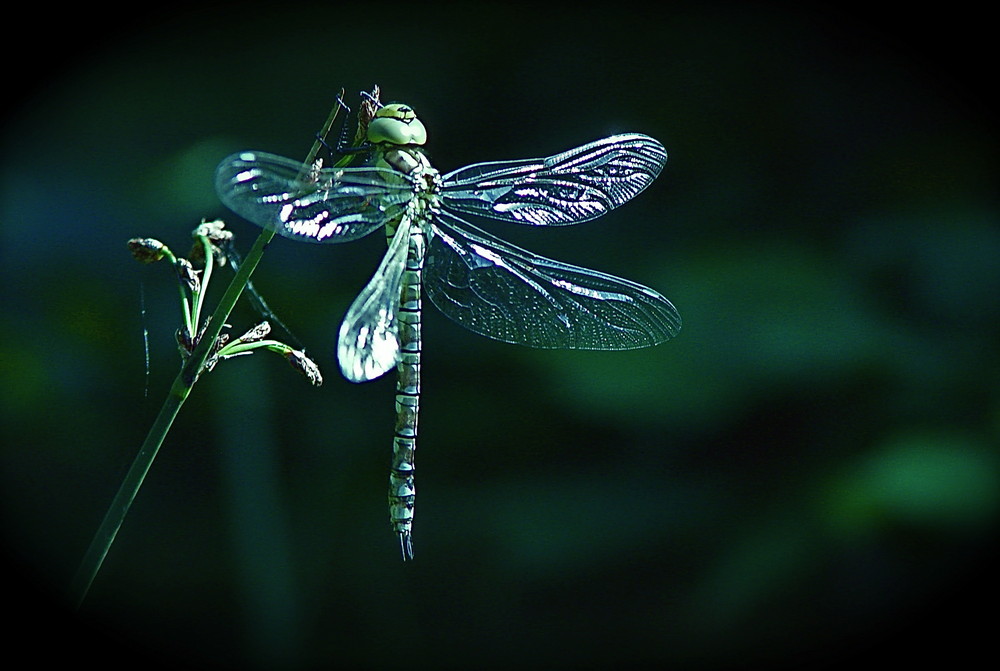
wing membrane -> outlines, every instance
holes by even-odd
[[[434,304],[447,316],[473,332],[501,341],[541,348],[620,350],[656,345],[676,335],[682,323],[674,306],[660,294],[644,286],[606,274],[541,257],[502,241],[447,213],[439,213],[427,254],[424,270],[424,290]]]
[[[595,218],[631,199],[649,185],[659,174],[667,159],[665,148],[653,138],[639,134],[625,134],[608,137],[544,159],[528,159],[515,161],[478,163],[452,172],[443,177],[442,199],[445,206],[452,210],[530,225],[561,225],[577,223]]]
[[[377,229],[389,218],[399,216],[412,196],[413,188],[407,177],[391,169],[370,167],[315,170],[301,163],[277,155],[254,151],[237,153],[223,160],[216,170],[215,183],[218,196],[229,209],[259,226],[273,230],[282,236],[302,241],[334,243],[358,239]]]
[[[399,352],[397,312],[399,305],[402,276],[405,266],[411,223],[409,218],[403,218],[379,267],[369,282],[352,304],[340,328],[338,343],[338,359],[343,375],[352,382],[360,382],[375,379],[392,369],[397,363]]]

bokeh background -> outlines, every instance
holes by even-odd
[[[0,220],[4,339],[0,345],[3,432],[2,513],[14,649],[36,635],[32,660],[67,654],[110,667],[297,669],[322,667],[473,668],[512,665],[557,668],[653,663],[683,668],[732,668],[755,663],[821,668],[888,652],[894,662],[937,655],[953,664],[986,647],[998,585],[990,558],[1000,509],[1000,234],[997,203],[997,141],[986,20],[959,5],[882,16],[872,8],[705,4],[692,7],[376,3],[247,3],[121,17],[56,12],[19,25],[47,28],[35,51],[12,54],[3,127]],[[164,445],[81,611],[66,607],[68,583],[176,374],[177,290],[165,267],[135,264],[124,246],[130,236],[153,236],[185,254],[200,219],[223,217],[247,250],[258,231],[221,208],[210,185],[214,165],[229,152],[248,147],[303,158],[342,85],[351,100],[377,82],[385,98],[412,104],[429,130],[431,161],[444,172],[477,161],[548,155],[616,132],[640,131],[662,140],[671,158],[651,189],[614,214],[578,227],[541,231],[488,222],[489,230],[532,251],[643,282],[670,297],[685,319],[679,338],[651,350],[622,353],[536,351],[480,339],[427,307],[414,563],[403,564],[386,519],[385,493],[393,422],[393,378],[355,386],[340,378],[332,353],[339,320],[378,264],[385,245],[380,236],[341,246],[273,242],[254,283],[322,365],[327,383],[312,389],[277,356],[260,354],[224,363],[199,382]],[[254,312],[242,302],[230,320],[237,333],[255,322]]]

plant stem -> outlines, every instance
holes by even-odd
[[[205,236],[198,236],[198,241],[202,247],[202,253],[205,260],[203,274],[201,279],[200,286],[194,301],[192,322],[195,329],[199,327],[204,302],[204,298],[207,292],[213,268],[215,264],[215,259],[211,244]],[[197,330],[192,330],[192,335],[198,332]]]
[[[109,550],[168,430],[179,411],[190,390],[190,386],[184,386],[180,374],[175,380],[167,397],[146,438],[113,500],[99,528],[91,542],[71,583],[71,594],[77,608],[81,605]]]
[[[70,593],[77,608],[82,604],[164,440],[180,409],[200,375],[231,312],[263,254],[264,250],[275,234],[273,230],[263,229],[227,288],[198,343],[174,380],[163,405],[91,542],[71,583]],[[331,128],[342,105],[343,89],[339,97],[307,157],[305,164],[312,165],[322,145],[322,140]],[[211,251],[205,249],[206,277],[214,261]],[[194,310],[200,312],[200,296]],[[191,325],[193,335],[199,325],[195,323]]]

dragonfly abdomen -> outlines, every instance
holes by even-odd
[[[396,420],[390,476],[389,503],[390,521],[399,538],[404,560],[412,558],[411,532],[415,498],[414,465],[419,407],[421,338],[421,278],[426,242],[425,236],[419,222],[414,222],[409,236],[406,265],[402,278],[397,316],[400,353],[397,365]]]

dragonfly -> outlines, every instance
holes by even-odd
[[[469,215],[533,226],[563,226],[592,220],[629,201],[655,181],[668,157],[661,142],[639,133],[616,134],[545,158],[477,163],[443,174],[432,167],[423,149],[428,133],[411,106],[402,103],[382,104],[376,100],[371,117],[358,131],[364,135],[361,156],[325,168],[259,151],[241,151],[222,160],[215,174],[216,191],[223,203],[241,217],[290,239],[314,243],[341,243],[356,240],[384,227],[388,248],[376,272],[351,305],[339,329],[337,356],[343,376],[352,383],[373,380],[396,368],[395,423],[388,498],[390,522],[405,561],[413,558],[412,531],[415,497],[415,456],[420,392],[422,299],[424,292],[440,312],[472,332],[495,340],[537,348],[625,350],[657,345],[677,335],[682,325],[676,308],[652,288],[612,275],[539,256],[495,237],[462,217]]]

